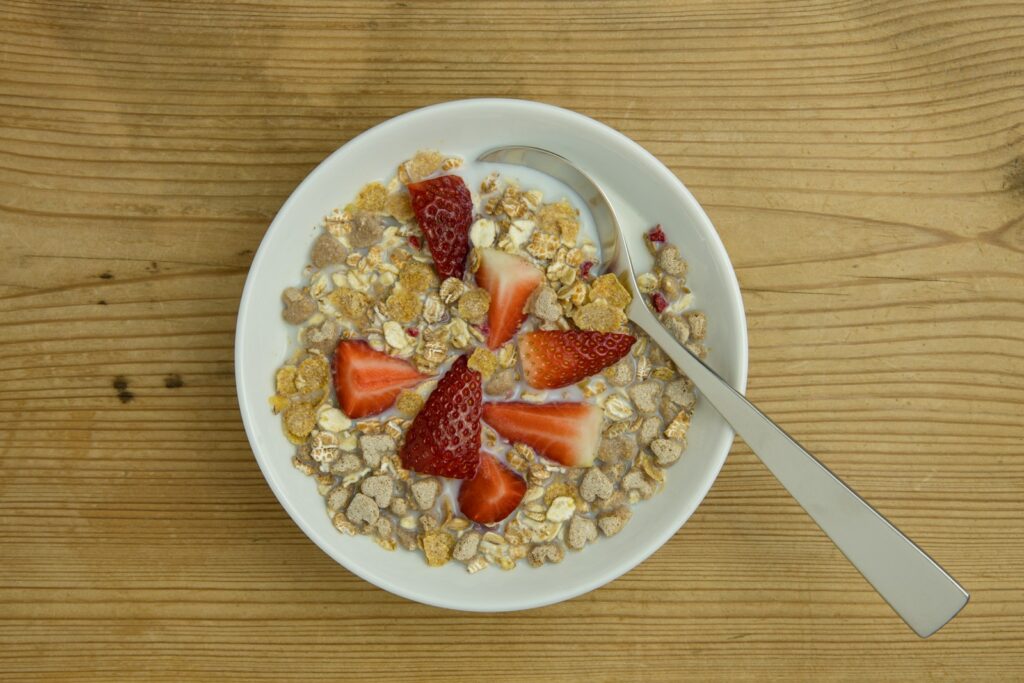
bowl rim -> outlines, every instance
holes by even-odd
[[[384,134],[390,129],[401,127],[410,119],[451,109],[479,106],[521,108],[569,118],[599,135],[608,136],[642,158],[652,170],[684,197],[690,208],[710,229],[706,236],[708,244],[723,267],[728,297],[734,299],[738,313],[736,322],[737,351],[735,388],[741,393],[745,393],[748,376],[749,351],[745,307],[735,270],[719,234],[704,209],[685,185],[667,166],[640,144],[614,128],[579,112],[543,102],[512,98],[468,98],[442,102],[410,110],[381,122],[349,139],[321,161],[294,189],[278,210],[265,231],[248,269],[239,303],[234,340],[233,359],[238,406],[251,451],[264,477],[278,501],[295,524],[326,554],[349,571],[371,584],[401,597],[423,604],[465,612],[500,612],[532,609],[562,602],[590,592],[624,575],[646,560],[682,528],[705,499],[725,463],[735,438],[735,432],[726,424],[726,429],[733,434],[726,440],[723,452],[712,465],[711,473],[688,513],[681,520],[678,525],[668,524],[649,546],[634,554],[621,570],[574,586],[548,599],[521,601],[522,604],[477,609],[458,602],[424,595],[351,564],[335,552],[331,546],[291,503],[276,475],[266,462],[251,425],[256,418],[253,406],[245,399],[247,380],[243,372],[245,356],[241,332],[246,328],[255,284],[254,274],[269,254],[268,237],[309,185],[352,145],[368,136]]]

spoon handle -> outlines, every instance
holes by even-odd
[[[954,617],[968,601],[970,595],[934,561],[783,430],[676,340],[639,301],[635,300],[629,311],[630,318],[646,332],[693,382],[702,395],[731,425],[781,483],[884,599],[919,636],[927,638]]]

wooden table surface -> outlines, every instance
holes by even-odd
[[[737,678],[757,680],[1022,680],[1024,670],[1024,3],[941,0],[605,1],[250,3],[2,0],[0,21],[0,680],[505,680],[669,681]],[[482,96],[525,97],[573,108],[615,126],[652,151],[683,179],[710,213],[732,257],[743,289],[750,332],[750,396],[955,575],[974,595],[962,614],[930,640],[920,640],[899,620],[743,445],[738,443],[707,499],[684,529],[643,565],[608,586],[570,602],[515,615],[460,614],[406,602],[355,578],[316,548],[284,513],[260,474],[240,423],[233,380],[232,345],[237,304],[252,254],[282,201],[324,156],[363,130],[397,114],[443,100]]]

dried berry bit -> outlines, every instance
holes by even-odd
[[[666,236],[660,223],[647,232],[646,236],[649,241],[653,243],[664,243],[666,240]]]
[[[371,182],[364,186],[359,192],[354,203],[356,207],[364,211],[373,212],[383,212],[387,197],[387,191],[381,183],[377,182]]]
[[[579,267],[580,275],[581,279],[588,279],[591,277],[590,273],[595,264],[591,261],[587,260],[582,262]]]
[[[390,318],[399,323],[406,324],[413,322],[421,314],[423,307],[423,303],[419,295],[404,289],[397,289],[385,300],[385,309]]]
[[[626,317],[622,310],[614,308],[603,302],[588,303],[575,311],[572,318],[577,327],[583,330],[602,332],[611,332],[618,329],[626,323]]]
[[[415,293],[423,293],[437,285],[437,279],[432,269],[427,265],[423,263],[415,261],[410,261],[401,271],[399,275],[399,283],[406,289]]]
[[[632,298],[630,294],[625,288],[614,274],[609,273],[599,277],[592,283],[589,295],[590,301],[595,302],[602,300],[610,306],[614,308],[623,309],[629,304]]]
[[[658,251],[657,260],[657,265],[666,273],[672,276],[681,277],[685,275],[687,271],[687,265],[680,255],[677,247],[671,245],[667,245]]]
[[[556,564],[560,562],[564,559],[564,550],[562,546],[558,544],[541,544],[533,547],[527,554],[527,560],[532,567],[539,567],[546,563]]]
[[[491,297],[486,290],[478,288],[472,288],[461,296],[458,301],[458,308],[459,314],[463,319],[472,324],[483,324],[490,306]]]
[[[567,533],[566,543],[569,548],[575,550],[581,550],[588,543],[597,539],[597,528],[595,522],[591,519],[579,516],[575,516],[570,523]]]
[[[597,524],[603,534],[609,537],[613,536],[621,531],[632,516],[632,511],[627,507],[620,507],[610,513],[603,515],[598,518]]]
[[[443,566],[451,559],[455,544],[455,539],[452,535],[445,531],[439,530],[425,532],[420,538],[419,541],[424,553],[428,565],[434,567]]]
[[[300,290],[295,288],[289,288],[283,291],[282,297],[285,307],[282,315],[285,321],[292,324],[300,324],[308,319],[318,311],[318,307],[316,301],[307,294]]]
[[[370,247],[380,242],[383,232],[383,221],[381,217],[362,211],[357,211],[352,217],[348,239],[350,245],[356,248],[363,248]]]
[[[660,292],[654,292],[651,296],[652,305],[657,313],[663,312],[668,306],[668,302],[665,296]]]

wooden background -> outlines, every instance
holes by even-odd
[[[0,680],[26,680],[485,680],[672,681],[718,679],[1021,680],[1024,670],[1024,4],[1018,1],[824,0],[697,2],[600,1],[261,3],[1,0],[0,5]],[[741,443],[711,493],[685,529],[641,567],[603,589],[568,603],[516,615],[462,615],[405,602],[353,577],[314,547],[283,512],[259,473],[240,423],[231,373],[235,311],[249,261],[274,213],[299,181],[329,152],[369,126],[424,104],[479,95],[531,98],[570,107],[617,127],[654,152],[686,182],[710,213],[732,256],[745,294],[751,345],[750,395],[964,583],[973,600],[947,628],[923,642],[902,624]]]

